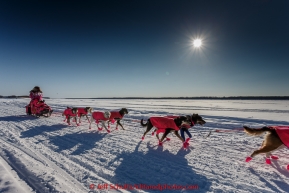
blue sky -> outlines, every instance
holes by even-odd
[[[0,95],[21,95],[28,94],[31,89],[37,85],[41,87],[45,96],[54,98],[71,97],[179,97],[202,96],[289,96],[289,53],[289,4],[287,0],[274,1],[270,0],[214,1],[193,0],[165,1],[142,0],[138,1],[129,0],[123,1],[24,1],[2,0],[0,4]],[[193,48],[192,40],[196,38],[202,38],[203,44],[200,49]]]

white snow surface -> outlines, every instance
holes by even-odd
[[[289,191],[289,171],[285,168],[289,163],[288,149],[279,150],[274,154],[279,156],[279,160],[273,160],[271,165],[266,165],[264,155],[258,155],[249,163],[245,163],[245,158],[255,150],[259,148],[264,138],[264,135],[256,137],[247,135],[242,131],[237,129],[245,125],[257,128],[268,125],[289,125],[289,101],[259,100],[184,100],[112,99],[47,99],[46,103],[51,106],[54,111],[51,117],[47,118],[41,117],[27,116],[25,112],[25,106],[29,103],[29,99],[0,99],[0,193],[61,192],[73,193],[92,192],[161,192],[158,188],[163,187],[162,192],[254,192],[270,193]],[[149,132],[142,142],[141,138],[146,128],[141,127],[139,121],[142,119],[147,120],[150,116],[183,115],[197,113],[202,116],[207,123],[203,126],[197,125],[190,129],[193,136],[188,149],[183,149],[181,141],[173,134],[169,134],[171,140],[164,142],[163,146],[159,146],[156,137]],[[126,130],[119,129],[115,131],[115,124],[111,128],[111,133],[97,130],[96,125],[90,130],[88,122],[83,117],[81,125],[77,127],[74,123],[70,126],[63,122],[64,118],[60,115],[67,106],[72,107],[93,107],[94,111],[119,110],[124,107],[130,111],[122,121]],[[209,131],[213,131],[210,137],[204,138]],[[88,189],[91,184],[96,185],[92,190]],[[233,131],[220,133],[214,130]]]

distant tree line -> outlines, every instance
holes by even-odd
[[[189,99],[198,100],[205,100],[203,99],[212,100],[289,100],[289,96],[242,96],[218,97],[211,96],[205,97],[207,96],[202,96],[200,97],[120,97],[102,98],[65,98],[68,99],[182,99],[191,100]]]
[[[18,96],[14,95],[4,96],[0,95],[0,98],[31,98],[27,95],[22,95]],[[42,98],[49,99],[49,97],[48,97],[44,97]]]

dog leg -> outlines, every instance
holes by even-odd
[[[77,123],[77,114],[74,118],[75,120],[76,126],[77,126],[81,125]]]
[[[144,140],[145,136],[153,127],[153,125],[149,124],[148,123],[147,128],[142,137],[142,140]]]
[[[85,115],[89,123],[90,123],[88,116],[89,115]]]
[[[117,121],[116,126],[116,130],[118,130],[118,127],[119,123]],[[123,128],[123,130],[124,130],[124,129]]]
[[[160,141],[159,134],[158,132],[156,135],[156,136],[158,140],[159,141]]]
[[[264,146],[261,148],[253,152],[250,156],[251,157],[247,157],[246,159],[246,163],[247,162],[251,161],[253,157],[261,153],[268,153],[268,152],[276,150],[278,147],[274,146],[265,146],[267,145]],[[271,160],[268,158],[266,158],[266,164],[271,164]]]
[[[159,144],[157,145],[162,146],[163,144],[160,139],[159,137],[159,133],[157,133],[156,136],[158,140]]]
[[[156,136],[159,142],[159,145],[162,146],[162,143],[159,137],[159,133],[157,133]],[[170,141],[170,138],[166,137],[166,140],[169,141]]]
[[[101,131],[103,129],[99,127],[99,122],[96,122],[98,130]]]
[[[68,114],[67,118],[67,122],[69,126],[70,124],[70,118],[71,118]]]
[[[94,119],[92,115],[91,118],[89,126],[89,129],[91,129],[91,123],[92,123]]]
[[[174,131],[174,134],[182,141],[183,145],[184,148],[188,148],[189,144],[188,141],[190,140],[184,140],[184,138],[179,135],[178,131]],[[190,139],[189,137],[188,139]]]
[[[278,156],[276,156],[272,155],[272,152],[282,149],[286,147],[283,143],[281,146],[280,146],[276,149],[272,151],[266,153],[266,159],[272,158],[273,159],[277,159],[275,160],[279,159]]]
[[[65,116],[65,120],[64,118],[63,122],[66,122],[67,118],[67,116],[63,113],[62,112],[62,116]]]
[[[82,115],[81,113],[79,116],[79,123],[81,123],[81,119]]]
[[[178,131],[174,131],[174,134],[183,142],[185,142],[185,140],[179,135]]]
[[[123,126],[120,122],[120,120],[117,120],[116,128],[119,124],[123,130],[125,130]]]
[[[277,149],[277,147],[265,146],[261,148],[260,149],[253,152],[250,157],[252,157],[252,158],[257,155],[261,153],[266,153]]]
[[[105,126],[105,122],[103,121],[101,121],[102,125],[102,127],[103,127],[108,131],[106,132],[110,133],[110,130]]]
[[[171,129],[166,129],[165,132],[162,137],[160,141],[159,141],[161,144],[166,137],[171,131]]]

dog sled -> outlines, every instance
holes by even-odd
[[[38,117],[42,116],[46,117],[50,117],[53,111],[50,106],[47,105],[44,100],[40,101],[36,99],[33,99],[26,107],[26,114],[28,115],[32,115]]]

